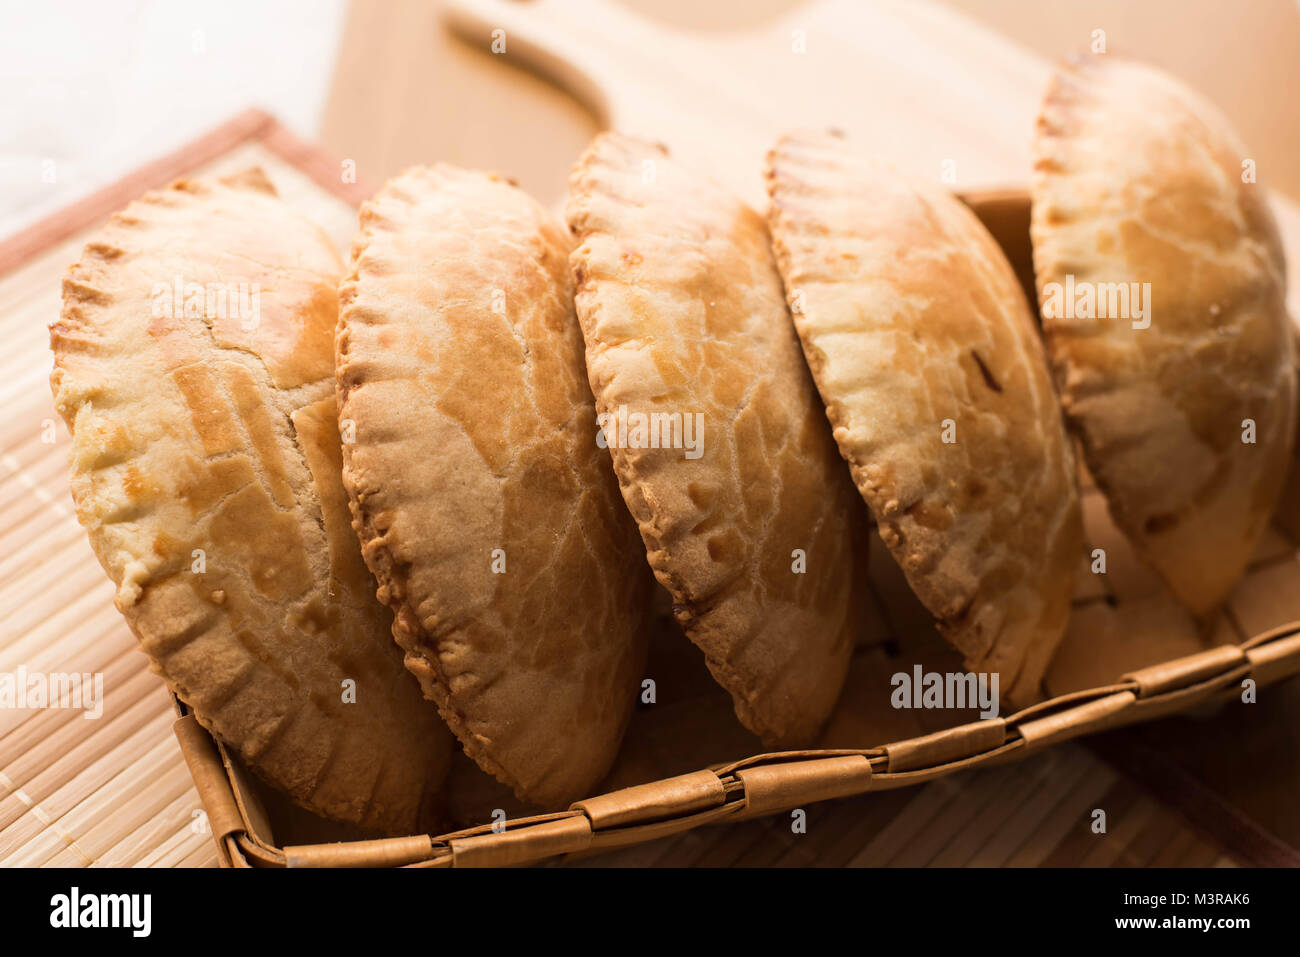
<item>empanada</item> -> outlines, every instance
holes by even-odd
[[[840,459],[793,332],[762,219],[716,184],[676,164],[661,147],[611,133],[598,136],[572,173],[567,217],[579,243],[572,257],[590,380],[625,501],[640,529],[650,566],[673,599],[675,616],[702,651],[714,676],[732,695],[739,719],[770,746],[795,746],[812,740],[837,699],[859,625],[865,576],[865,517]]]
[[[1218,606],[1241,575],[1276,504],[1293,440],[1295,377],[1286,311],[1284,254],[1262,188],[1254,183],[1249,157],[1217,110],[1167,76],[1151,68],[1108,55],[1077,57],[1053,77],[1037,126],[1031,232],[1045,334],[1067,418],[1080,439],[1087,467],[1106,496],[1115,521],[1183,603],[1202,616]]]
[[[1032,700],[1067,621],[1073,575],[1083,549],[1073,458],[1036,328],[1013,270],[992,237],[966,207],[944,190],[906,178],[882,162],[854,155],[838,135],[798,134],[782,139],[768,157],[769,224],[796,326],[842,452],[887,544],[913,589],[973,671],[999,673],[1000,692],[1014,702]]]
[[[496,176],[441,165],[413,169],[393,180],[363,207],[351,274],[341,286],[337,368],[345,478],[366,560],[380,582],[379,597],[396,611],[394,632],[410,667],[473,759],[535,806],[558,808],[587,795],[610,768],[643,680],[651,579],[634,560],[637,541],[605,456],[596,443],[596,416],[585,373],[567,263],[571,242],[563,229],[528,195]]]
[[[51,327],[55,403],[72,432],[72,489],[78,516],[100,561],[117,586],[116,603],[168,685],[260,775],[318,814],[394,833],[412,833],[430,827],[453,747],[452,738],[405,669],[349,525],[336,422],[332,346],[341,262],[324,234],[281,202],[259,170],[229,180],[177,182],[132,204],[102,227],[64,279],[62,316]]]

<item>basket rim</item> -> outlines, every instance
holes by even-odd
[[[175,730],[211,824],[223,867],[510,866],[598,853],[710,824],[733,822],[777,813],[820,801],[919,784],[960,771],[1018,759],[1075,738],[1163,717],[1206,703],[1238,698],[1241,682],[1250,679],[1264,687],[1300,673],[1300,624],[1298,620],[1266,630],[1239,644],[1225,644],[1129,672],[1117,682],[1053,697],[1006,716],[977,720],[933,733],[860,749],[815,749],[766,753],[586,798],[561,811],[472,826],[452,832],[326,844],[277,846],[252,807],[247,781],[225,747],[201,727],[193,713],[173,694],[179,715]]]

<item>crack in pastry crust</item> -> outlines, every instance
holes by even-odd
[[[794,335],[762,219],[721,188],[677,165],[661,147],[613,134],[600,135],[573,171],[567,217],[579,244],[571,257],[592,389],[600,412],[703,414],[702,456],[690,461],[680,449],[610,448],[626,504],[638,524],[650,565],[673,599],[675,615],[719,682],[732,694],[738,718],[770,746],[795,746],[812,741],[838,697],[860,621],[865,569],[865,516],[835,446]],[[807,573],[794,573],[794,549],[806,552]]]
[[[1295,428],[1294,348],[1285,309],[1285,270],[1282,247],[1261,186],[1241,181],[1245,152],[1219,111],[1157,70],[1110,55],[1077,57],[1054,75],[1039,118],[1034,146],[1032,237],[1040,299],[1051,284],[1149,283],[1148,328],[1136,328],[1126,319],[1044,315],[1044,329],[1065,411],[1117,524],[1183,603],[1202,616],[1216,609],[1242,574],[1271,515],[1284,479]],[[1256,422],[1256,443],[1242,443],[1245,419]]]
[[[889,548],[914,590],[973,670],[999,672],[1002,691],[1013,701],[1037,698],[1043,672],[1066,627],[1074,569],[1083,551],[1073,460],[1036,329],[1010,264],[972,213],[946,192],[905,178],[884,163],[853,154],[837,135],[799,134],[783,138],[768,156],[769,218],[776,255],[803,348],[828,411],[836,440]],[[954,442],[944,442],[944,422],[951,422]]]
[[[379,581],[379,598],[395,610],[394,633],[410,667],[473,759],[529,803],[551,810],[586,796],[610,768],[635,703],[645,663],[650,575],[630,559],[637,542],[604,454],[596,446],[595,410],[585,376],[567,266],[570,243],[563,230],[527,195],[496,176],[441,166],[414,168],[392,181],[363,208],[351,274],[341,286],[341,316],[336,345],[341,420],[355,423],[356,441],[345,446],[344,476],[365,558]],[[504,574],[492,570],[495,549],[504,551]]]
[[[116,601],[157,671],[212,733],[232,747],[258,774],[317,814],[397,834],[431,828],[450,757],[450,738],[403,668],[348,524],[335,419],[331,344],[341,263],[323,234],[282,205],[259,170],[218,182],[184,180],[144,197],[107,222],[66,276],[62,316],[51,327],[55,403],[73,433],[72,488],[79,518],[117,590]],[[259,285],[257,318],[190,306],[188,298],[157,310],[156,293],[176,284]],[[344,679],[356,681],[356,704],[342,701]],[[192,571],[196,548],[202,550],[205,568]]]

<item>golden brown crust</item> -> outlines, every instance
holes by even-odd
[[[495,176],[441,165],[413,169],[393,180],[363,208],[351,275],[343,284],[336,356],[341,420],[357,437],[345,446],[345,477],[366,559],[380,583],[379,596],[396,611],[395,638],[407,651],[407,661],[471,757],[533,805],[555,809],[587,795],[611,766],[643,678],[650,579],[635,560],[636,536],[596,436],[595,410],[586,379],[568,272],[569,237],[530,197]]]
[[[860,594],[865,582],[864,516],[836,450],[792,329],[762,219],[719,187],[673,163],[662,148],[611,133],[598,137],[572,173],[568,220],[580,244],[572,255],[590,379],[599,411],[627,421],[629,441],[609,443],[623,496],[640,529],[650,565],[672,596],[677,619],[704,653],[715,678],[732,694],[739,719],[772,746],[797,745],[812,739],[839,695],[860,617]],[[700,457],[688,459],[685,448],[633,448],[633,416],[657,413],[703,417]]]
[[[973,670],[999,672],[1002,693],[1017,702],[1038,697],[1041,677],[1066,625],[1073,572],[1081,552],[1081,523],[1071,454],[1040,342],[1015,274],[992,238],[965,206],[938,188],[908,180],[882,162],[856,156],[835,135],[803,134],[784,137],[768,156],[769,218],[777,257],[804,351],[859,489],[877,518],[881,534],[917,594]]]
[[[1218,606],[1241,574],[1274,508],[1293,440],[1295,379],[1286,311],[1283,252],[1261,186],[1242,181],[1245,154],[1222,115],[1194,94],[1152,68],[1106,55],[1078,57],[1054,75],[1039,118],[1035,143],[1032,227],[1035,265],[1048,345],[1067,417],[1080,439],[1088,468],[1107,497],[1114,520],[1185,605],[1203,615]],[[1147,318],[1094,318],[1071,316],[1063,297],[1051,300],[1072,279],[1076,289],[1103,284],[1151,284]],[[1243,422],[1254,420],[1256,443],[1243,443]]]
[[[51,327],[55,402],[73,434],[72,489],[79,518],[117,590],[117,603],[159,673],[209,730],[235,749],[256,772],[316,813],[388,832],[411,833],[430,826],[451,753],[451,738],[404,669],[348,525],[333,402],[332,337],[340,262],[325,236],[282,204],[259,170],[223,182],[179,181],[134,203],[103,226],[65,277],[63,314]],[[345,680],[355,681],[355,703],[345,703]]]

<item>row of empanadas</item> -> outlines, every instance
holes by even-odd
[[[66,279],[64,315],[52,328],[56,403],[74,432],[73,496],[123,612],[170,687],[261,776],[319,814],[397,833],[431,826],[455,734],[467,755],[530,803],[552,809],[588,794],[608,771],[643,684],[651,572],[744,724],[772,748],[811,745],[839,696],[863,616],[867,507],[917,595],[974,671],[996,671],[1011,702],[1033,701],[1067,622],[1073,574],[1084,549],[1069,423],[1120,524],[1189,606],[1208,613],[1236,579],[1273,505],[1292,442],[1294,389],[1281,257],[1264,202],[1235,176],[1236,153],[1222,119],[1152,71],[1102,60],[1070,68],[1053,83],[1040,125],[1033,239],[1043,297],[1075,283],[1149,282],[1158,291],[1146,326],[1048,310],[1045,347],[1010,264],[979,221],[952,195],[853,152],[838,135],[789,135],[767,157],[768,221],[652,143],[602,134],[573,171],[566,230],[507,180],[443,166],[407,171],[365,204],[348,275],[320,233],[281,204],[261,176],[176,184],[134,204],[104,227]]]

